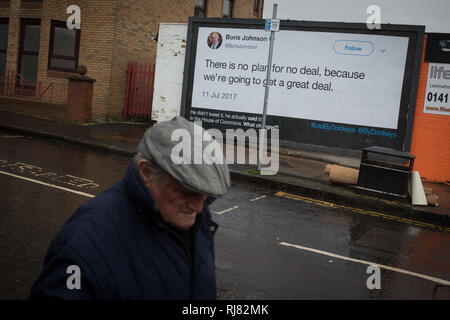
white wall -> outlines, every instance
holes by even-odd
[[[158,42],[155,76],[153,101],[152,106],[152,119],[158,122],[169,120],[180,114],[181,98],[186,45],[187,29],[187,24],[173,23],[161,23],[159,27]]]
[[[278,8],[277,17],[281,19],[316,21],[355,22],[366,23],[368,16],[366,12],[368,6],[373,5],[378,5],[381,10],[381,23],[416,25],[426,25],[426,32],[450,33],[450,0],[264,0],[263,18],[272,17],[273,3],[278,3]]]

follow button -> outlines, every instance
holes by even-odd
[[[373,44],[369,41],[347,40],[339,40],[334,43],[334,49],[335,53],[343,55],[352,55],[369,56],[373,53],[374,49]]]

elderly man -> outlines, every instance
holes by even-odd
[[[179,116],[169,121],[163,122],[147,130],[138,147],[139,152],[129,166],[122,180],[81,206],[65,224],[51,244],[46,257],[43,271],[31,290],[29,299],[216,299],[214,243],[213,238],[218,225],[212,221],[208,207],[214,198],[225,194],[230,184],[227,162],[207,164],[174,164],[171,160],[172,149],[179,142],[171,140],[173,130],[183,129],[193,135],[195,124]],[[203,144],[211,143],[203,140]]]

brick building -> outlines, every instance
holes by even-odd
[[[261,0],[91,0],[0,0],[0,109],[54,119],[64,119],[64,110],[67,106],[68,76],[76,75],[77,66],[82,65],[87,67],[87,76],[95,80],[92,101],[92,120],[99,121],[122,118],[123,114],[127,75],[127,65],[129,61],[155,62],[156,55],[158,27],[160,22],[187,23],[189,16],[252,18],[261,18],[263,4]],[[14,95],[7,96],[3,94],[8,87],[8,77],[14,72]],[[77,24],[74,14],[78,12],[71,5],[79,7],[80,28],[68,29],[66,23]]]

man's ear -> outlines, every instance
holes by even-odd
[[[150,169],[148,160],[142,159],[138,161],[137,169],[139,173],[145,184],[148,184],[150,181]]]

